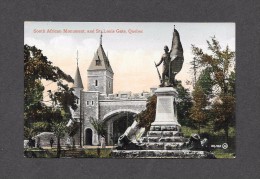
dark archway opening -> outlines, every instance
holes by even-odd
[[[113,144],[117,144],[119,136],[120,137],[123,133],[124,135],[124,133],[129,126],[131,126],[134,120],[134,118],[135,114],[130,112],[122,112],[124,113],[120,113],[117,117],[116,115],[116,118],[113,123]]]
[[[85,135],[85,144],[88,145],[92,145],[92,130],[88,128],[87,130],[86,128]]]

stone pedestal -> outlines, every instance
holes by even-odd
[[[172,87],[159,87],[155,92],[156,96],[157,94],[157,99],[156,114],[155,121],[151,124],[151,128],[166,127],[174,127],[178,126],[178,128],[180,128],[180,124],[178,123],[177,118],[176,103],[177,91]]]

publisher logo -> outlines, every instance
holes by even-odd
[[[223,143],[222,146],[223,149],[227,149],[228,148],[228,144],[227,143]]]

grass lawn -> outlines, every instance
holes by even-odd
[[[80,158],[110,158],[111,148],[100,148],[99,152],[98,153],[98,148],[92,148],[88,149],[62,149],[61,154],[61,158],[65,157]],[[57,150],[57,148],[47,149],[43,149],[34,148],[30,149],[26,149],[25,152],[27,154],[28,158],[56,158]]]
[[[233,156],[234,152],[228,150],[218,149],[217,149],[213,151],[213,152],[217,159],[234,159],[234,154]]]
[[[232,127],[230,127],[229,130],[229,134],[228,147],[227,149],[219,148],[220,147],[213,149],[215,148],[212,148],[212,152],[215,154],[216,158],[234,158],[235,150],[235,129]],[[221,130],[216,132],[209,128],[205,127],[203,128],[201,128],[200,131],[201,134],[205,133],[209,135],[209,141],[210,145],[220,145],[220,146],[224,143],[226,143],[225,135],[224,130]],[[189,138],[191,134],[198,133],[198,131],[199,130],[190,128],[191,127],[182,126],[182,132],[183,132],[185,137],[188,138]]]
[[[200,130],[201,134],[205,133],[209,136],[209,140],[210,146],[214,145],[218,145],[218,147],[214,148],[212,146],[211,150],[217,158],[234,158],[235,152],[235,129],[230,127],[229,134],[228,148],[226,149],[221,148],[222,144],[226,142],[225,138],[225,134],[223,130],[221,131],[215,132],[208,128],[205,128],[205,127]],[[61,157],[84,158],[111,158],[110,154],[112,149],[110,148],[102,148],[98,149],[98,147],[96,148],[92,148],[74,149],[63,149],[61,153]],[[26,149],[25,152],[26,153],[28,158],[56,158],[57,149],[56,148],[48,149],[40,149],[35,148],[31,149]],[[194,129],[184,126],[182,126],[182,133],[183,131],[185,138],[189,138],[191,134],[198,133],[198,129]]]

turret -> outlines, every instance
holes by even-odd
[[[97,50],[94,54],[94,56],[89,67],[87,71],[88,73],[88,91],[99,91],[100,93],[108,95],[113,93],[113,76],[114,74],[108,58],[107,55],[106,55],[102,45],[102,33],[101,33],[99,46]]]
[[[74,93],[79,99],[80,97],[80,91],[84,89],[81,76],[80,73],[80,71],[78,65],[78,50],[77,53],[77,59],[76,57],[77,61],[77,67],[74,80],[74,83],[72,87],[74,89]],[[79,105],[79,101],[78,99],[78,103]]]

